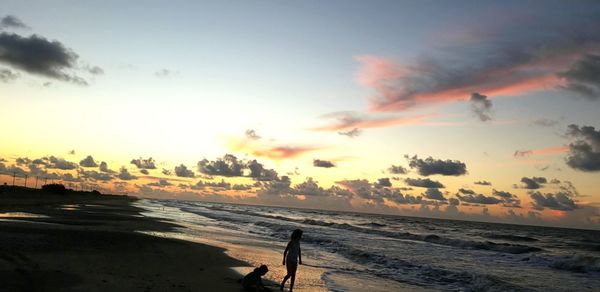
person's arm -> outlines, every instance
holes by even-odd
[[[290,247],[291,241],[287,244],[287,245],[284,251],[283,256],[283,265],[285,265],[286,261],[286,256],[288,251]]]
[[[298,247],[298,251],[299,263],[301,266],[302,264],[301,249],[299,245]]]

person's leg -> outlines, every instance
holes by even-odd
[[[293,267],[291,272],[290,275],[290,287],[289,291],[292,292],[293,290],[295,280],[297,265],[297,263],[293,263]]]
[[[289,273],[288,275],[285,276],[280,286],[280,290],[283,291],[285,283],[290,277]]]

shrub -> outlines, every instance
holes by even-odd
[[[59,194],[64,194],[66,191],[66,189],[64,185],[60,184],[47,184],[42,186],[42,190],[46,191],[50,193]]]

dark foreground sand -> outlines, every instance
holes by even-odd
[[[246,265],[244,263],[227,256],[222,249],[201,244],[147,235],[134,231],[169,231],[177,225],[139,215],[140,209],[130,205],[136,198],[120,196],[110,196],[87,193],[53,194],[21,188],[17,189],[0,187],[0,239],[0,291],[240,291],[240,286],[236,281],[240,276],[228,267]],[[23,212],[47,216],[42,218],[31,217]]]

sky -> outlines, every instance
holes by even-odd
[[[600,4],[595,1],[92,1],[0,1],[0,122],[3,126],[0,147],[0,183],[26,184],[62,183],[72,188],[156,198],[226,202],[494,222],[600,229],[600,30]]]

